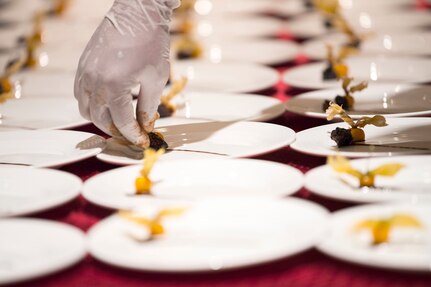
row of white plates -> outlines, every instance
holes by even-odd
[[[348,261],[378,267],[429,272],[430,256],[429,256],[431,217],[429,206],[423,198],[409,194],[412,202],[423,201],[419,204],[386,203],[349,208],[330,214],[317,204],[294,198],[274,199],[299,188],[302,175],[297,171],[284,165],[254,160],[213,160],[207,161],[158,163],[152,175],[157,181],[154,196],[134,196],[128,193],[133,191],[134,180],[141,166],[133,166],[112,170],[94,177],[84,185],[83,194],[86,198],[103,206],[118,207],[116,202],[129,201],[127,208],[135,207],[129,202],[140,202],[136,214],[150,216],[165,208],[185,208],[185,214],[164,219],[165,234],[150,241],[140,242],[135,237],[145,240],[149,235],[147,228],[124,220],[117,215],[110,216],[93,226],[86,235],[75,227],[46,220],[20,218],[2,219],[0,225],[1,230],[8,230],[0,239],[0,283],[18,282],[61,270],[79,261],[89,252],[96,258],[106,263],[125,268],[149,271],[179,272],[214,271],[247,266],[272,261],[292,255],[315,246],[324,253]],[[14,197],[22,210],[38,205],[44,209],[60,204],[75,197],[81,188],[81,182],[79,178],[61,171],[18,167],[1,167],[2,185],[10,188],[9,200]],[[388,218],[397,214],[408,214],[417,218],[424,226],[420,229],[397,229],[391,233],[391,243],[377,247],[372,245],[371,235],[367,232],[355,233],[352,228],[359,222],[368,219]],[[407,173],[403,183],[413,191],[411,184],[422,171],[431,169],[431,157],[410,157],[396,158],[407,165]],[[340,180],[323,167],[309,172],[311,184],[323,186]],[[11,190],[17,185],[23,190],[32,190],[32,196]],[[177,191],[187,191],[188,198],[173,199]],[[361,168],[371,164],[363,161],[352,163]],[[175,187],[164,193],[163,189],[173,183]],[[340,193],[361,193],[341,189]],[[215,184],[224,196],[215,192]],[[341,187],[339,182],[333,188]]]

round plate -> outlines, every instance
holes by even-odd
[[[400,84],[401,83],[426,83],[431,81],[431,60],[426,58],[414,57],[396,57],[398,58],[379,56],[371,57],[361,56],[346,59],[346,64],[349,68],[349,75],[357,81],[363,81]],[[341,86],[341,82],[334,80],[323,80],[322,73],[327,66],[327,62],[318,62],[303,65],[289,69],[285,72],[282,78],[286,84],[301,88],[310,89],[336,88]]]
[[[0,284],[7,284],[19,282],[31,279],[59,271],[68,267],[83,259],[86,253],[86,247],[84,235],[81,231],[74,227],[52,221],[36,219],[0,219],[0,227],[2,234],[0,241]]]
[[[264,90],[273,87],[279,80],[279,73],[274,69],[256,64],[246,63],[229,63],[225,62],[216,64],[197,60],[188,60],[186,61],[177,61],[172,66],[174,78],[181,76],[187,76],[189,80],[185,90],[196,92],[232,92],[243,93]]]
[[[36,98],[22,97],[24,98],[10,100],[0,106],[0,113],[2,116],[0,126],[0,132],[5,128],[9,130],[14,129],[18,130],[23,129],[60,129],[73,128],[90,123],[80,115],[77,103],[74,98]]]
[[[247,157],[254,156],[270,152],[286,146],[292,143],[295,139],[295,132],[289,128],[274,124],[254,122],[207,122],[205,123],[194,123],[164,127],[157,130],[163,134],[169,146],[168,152],[161,157],[162,160],[193,159],[215,157]],[[108,145],[104,152],[100,153],[96,158],[109,163],[122,165],[141,164],[142,153],[132,156],[120,151],[113,149]]]
[[[0,164],[26,165],[38,167],[55,167],[79,161],[93,156],[102,151],[106,144],[106,142],[102,137],[89,133],[73,131],[67,131],[57,130],[47,131],[40,130],[36,131],[13,131],[0,133]]]
[[[353,177],[348,175],[335,172],[330,166],[326,165],[318,167],[310,171],[306,175],[306,188],[315,193],[322,196],[350,202],[368,203],[399,200],[399,201],[408,202],[431,200],[431,183],[429,180],[429,174],[431,174],[431,156],[423,155],[418,156],[409,156],[382,158],[373,158],[354,160],[350,162],[355,169],[365,172],[389,163],[400,163],[405,166],[398,174],[392,177],[387,177],[377,176],[375,184],[376,188],[359,188],[357,180]]]
[[[361,34],[374,33],[412,32],[426,27],[431,24],[431,17],[429,17],[429,13],[425,11],[394,11],[390,13],[374,12],[367,9],[365,10],[344,10],[343,12],[354,30]],[[324,23],[324,19],[319,12],[314,12],[296,17],[285,25],[285,28],[293,35],[300,38],[309,38],[322,36],[336,30],[334,29],[325,27]]]
[[[188,123],[184,119],[208,121],[234,121],[243,120],[266,121],[277,117],[284,113],[285,108],[285,104],[278,100],[270,97],[250,94],[209,93],[182,93],[172,100],[172,103],[179,107],[173,116],[159,119],[156,123],[156,127]]]
[[[236,14],[274,14],[287,17],[305,12],[306,8],[301,0],[297,1],[287,0],[270,0],[266,1],[256,0],[239,0],[235,1],[225,0],[226,1],[220,0],[216,2],[212,2],[212,8],[210,11],[204,4],[210,2],[206,0],[202,0],[197,2],[199,4],[195,6],[195,11],[201,15],[218,16],[222,17],[229,13]]]
[[[58,206],[71,200],[77,196],[81,190],[82,182],[78,177],[68,173],[60,171],[48,169],[36,169],[23,167],[7,166],[0,166],[0,199],[0,217],[24,215],[41,211]]]
[[[418,116],[431,114],[431,86],[424,86],[404,84],[382,84],[372,83],[369,87],[362,91],[354,94],[355,102],[354,109],[349,111],[348,114],[355,119],[365,116],[372,116],[378,114],[384,115],[386,117],[395,117]],[[325,100],[333,100],[336,95],[344,95],[343,89],[336,89],[320,90],[306,93],[296,96],[289,100],[286,105],[288,111],[313,117],[326,118],[325,110],[323,111],[322,106]]]
[[[38,97],[51,97],[60,98],[58,97],[74,99],[74,93],[73,95],[75,73],[69,72],[49,72],[43,69],[39,70],[33,71],[28,72],[20,73],[14,76],[14,80],[19,81],[21,87],[21,91],[22,97],[29,97],[33,98]]]
[[[325,156],[338,154],[349,157],[387,156],[411,154],[431,153],[431,118],[387,118],[388,127],[381,127],[367,126],[364,128],[365,134],[365,142],[340,148],[337,148],[336,144],[330,137],[330,133],[337,127],[344,128],[348,128],[347,123],[337,123],[320,126],[302,131],[297,133],[296,140],[291,146],[295,150],[309,154],[321,156]]]
[[[402,33],[393,33],[375,34],[367,35],[361,44],[360,53],[364,55],[377,54],[400,55],[427,56],[431,56],[431,51],[427,47],[431,42],[431,32],[426,32],[416,31],[418,32]],[[303,52],[312,59],[325,60],[327,56],[326,49],[326,44],[331,44],[334,48],[346,43],[346,37],[342,34],[337,33],[310,40],[304,43],[303,48]]]
[[[204,60],[215,63],[227,61],[232,61],[252,63],[267,65],[273,65],[282,64],[294,60],[298,53],[298,45],[294,42],[270,39],[260,39],[260,38],[244,40],[240,40],[232,38],[225,38],[216,40],[212,38],[199,40],[204,50],[202,57]]]
[[[110,217],[91,228],[88,234],[90,251],[94,257],[106,263],[121,267],[148,271],[171,272],[182,272],[215,271],[248,266],[276,260],[298,253],[311,247],[320,240],[323,233],[328,215],[327,211],[318,205],[302,200],[290,198],[281,200],[257,199],[225,200],[213,200],[192,204],[181,216],[166,218],[163,222],[166,231],[164,235],[147,242],[137,242],[127,234],[127,222],[115,215]]]
[[[419,205],[410,205],[398,203],[391,204],[380,204],[360,206],[342,210],[334,213],[331,222],[328,234],[323,241],[318,247],[319,250],[329,255],[346,261],[374,267],[396,269],[410,271],[421,271],[430,272],[429,268],[430,260],[429,251],[431,247],[431,220],[431,210],[427,204]],[[407,214],[416,217],[424,225],[423,229],[399,228],[393,230],[390,237],[391,243],[374,246],[370,244],[371,237],[368,232],[354,233],[352,230],[356,224],[364,220],[386,218],[397,214]]]
[[[135,180],[143,166],[141,165],[124,167],[105,172],[89,179],[85,184],[83,194],[86,199],[95,204],[114,209],[130,209],[137,208],[146,203],[182,200],[199,200],[211,198],[264,197],[271,197],[280,198],[294,193],[302,187],[303,177],[301,172],[289,166],[271,162],[248,159],[205,159],[207,160],[173,161],[168,162],[164,161],[156,163],[151,173],[151,180],[155,183],[151,190],[152,196],[141,196],[135,195]]]
[[[232,16],[228,17],[219,17],[206,17],[205,18],[199,17],[195,20],[194,27],[194,35],[198,37],[217,37],[221,36],[238,37],[267,37],[276,36],[282,30],[283,22],[272,17],[256,16],[242,16],[236,17]],[[177,31],[180,22],[175,20],[171,22],[171,31]]]

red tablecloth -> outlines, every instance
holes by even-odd
[[[390,287],[401,286],[431,286],[431,274],[398,272],[374,269],[358,266],[333,259],[313,249],[283,260],[254,267],[221,272],[193,274],[159,274],[139,272],[115,268],[99,262],[90,256],[78,264],[59,273],[46,277],[21,284],[27,286],[61,286],[65,287],[78,286],[239,286],[361,286],[386,286]],[[112,211],[92,205],[81,197],[67,204],[43,213],[34,215],[34,217],[48,219],[67,223],[76,226],[84,231],[103,218],[110,215]],[[300,154],[287,147],[256,158],[285,163],[306,172],[311,168],[324,164],[326,159]],[[116,167],[91,158],[80,162],[62,167],[61,169],[78,175],[84,180],[99,173]],[[325,120],[307,118],[287,112],[271,122],[290,127],[297,131],[318,125],[325,124]],[[295,196],[316,202],[333,211],[350,206],[350,204],[326,199],[311,194],[303,188]],[[279,83],[275,89],[269,92],[271,96],[286,100],[301,91],[294,90]],[[88,125],[77,130],[101,133],[92,125]],[[293,64],[279,68],[280,72]],[[298,59],[299,63],[304,60]]]

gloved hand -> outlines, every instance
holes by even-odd
[[[111,9],[93,35],[81,57],[76,75],[74,91],[82,116],[90,120],[99,128],[106,133],[115,137],[123,136],[132,143],[146,148],[149,144],[147,133],[153,130],[155,121],[158,117],[157,108],[159,104],[161,95],[169,76],[169,49],[170,45],[168,26],[173,9],[179,6],[179,0],[116,0]],[[135,119],[132,103],[132,89],[140,84],[140,89]]]

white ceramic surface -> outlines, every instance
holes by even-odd
[[[260,160],[242,159],[206,159],[208,160],[164,161],[156,163],[149,177],[154,182],[150,196],[135,195],[135,181],[143,165],[137,165],[119,168],[98,175],[86,181],[83,191],[84,198],[95,204],[114,209],[129,209],[138,208],[143,204],[183,201],[190,201],[217,198],[249,198],[253,197],[272,198],[280,198],[294,193],[302,187],[303,177],[301,172],[289,166]]]
[[[173,116],[166,118],[160,118],[156,123],[157,128],[170,125],[183,124],[189,119],[199,121],[224,121],[243,120],[266,121],[277,117],[284,113],[285,107],[284,103],[276,99],[270,97],[252,94],[209,93],[198,92],[194,93],[182,93],[172,100],[172,103],[176,105],[177,109]]]
[[[279,81],[279,73],[274,69],[257,64],[247,63],[242,63],[226,62],[216,64],[198,60],[189,60],[185,61],[177,61],[172,64],[172,69],[174,78],[181,76],[187,76],[189,80],[185,90],[191,92],[237,92],[239,93],[254,92],[267,89],[272,87]]]
[[[0,106],[1,121],[0,126],[0,132],[5,128],[8,130],[14,129],[18,130],[23,129],[60,129],[73,128],[90,123],[79,114],[78,104],[74,98],[55,98],[51,97],[45,98],[40,98],[22,97],[24,98],[10,100]]]
[[[373,83],[363,91],[352,94],[355,100],[354,108],[347,112],[353,118],[359,118],[363,116],[372,116],[376,114],[380,114],[389,117],[422,116],[431,114],[431,86],[424,86],[405,84],[381,84]],[[337,89],[319,90],[306,93],[291,98],[286,104],[287,110],[296,113],[313,117],[326,118],[325,111],[321,108],[325,100],[333,100],[338,95],[344,95],[343,89],[339,88]]]
[[[365,134],[365,142],[359,143],[354,145],[338,148],[336,144],[330,137],[330,133],[337,127],[344,128],[348,128],[347,123],[337,123],[320,126],[302,131],[297,133],[296,140],[291,146],[295,150],[309,154],[321,156],[340,154],[344,156],[351,157],[388,156],[414,154],[422,154],[431,153],[431,118],[387,118],[388,125],[384,127],[367,126],[364,128]]]
[[[419,271],[430,272],[431,224],[431,210],[428,204],[422,204],[410,205],[399,203],[392,203],[390,204],[380,204],[359,206],[342,210],[334,213],[330,223],[327,235],[323,241],[318,247],[319,250],[329,255],[345,261],[373,267],[393,269],[409,271]],[[415,217],[425,226],[421,229],[403,228],[396,228],[391,231],[390,236],[390,243],[377,246],[371,245],[371,236],[369,232],[364,232],[356,233],[352,231],[355,225],[363,220],[370,219],[384,219],[397,214],[407,214]]]
[[[401,33],[402,32],[394,33],[372,34],[364,36],[366,38],[361,42],[360,53],[362,55],[378,54],[399,55],[427,56],[431,55],[431,49],[428,48],[431,44],[431,32],[419,32]],[[314,39],[308,41],[303,44],[302,51],[309,57],[313,59],[323,60],[327,58],[326,44],[331,44],[335,49],[346,42],[346,38],[343,34],[334,33]]]
[[[321,239],[328,215],[326,211],[316,204],[301,200],[292,198],[280,200],[214,200],[196,203],[192,205],[182,215],[163,219],[163,224],[166,231],[164,235],[147,242],[137,242],[128,235],[125,227],[128,223],[116,216],[109,217],[93,227],[88,233],[90,252],[94,257],[106,263],[121,267],[147,271],[174,272],[214,271],[254,265],[275,260],[295,254],[311,247]]]
[[[0,239],[0,284],[15,283],[54,273],[64,269],[74,264],[83,259],[86,253],[86,245],[84,235],[81,231],[74,227],[64,224],[46,220],[34,219],[0,219],[0,228],[2,232]]]
[[[288,145],[292,143],[295,139],[295,134],[293,130],[283,126],[265,123],[253,122],[208,122],[206,123],[192,123],[158,128],[157,130],[163,134],[169,146],[168,152],[160,158],[163,160],[193,159],[215,157],[249,157],[270,152]],[[103,161],[120,165],[141,164],[142,153],[132,156],[108,148],[96,157]]]
[[[89,133],[73,131],[53,130],[49,131],[37,130],[39,131],[12,131],[0,133],[0,164],[29,165],[39,167],[53,167],[75,162],[91,157],[102,151],[106,144],[105,140],[102,137]]]
[[[375,183],[376,188],[359,188],[359,183],[357,179],[352,176],[335,172],[330,166],[326,165],[318,167],[310,171],[306,175],[306,188],[311,191],[319,195],[326,197],[344,201],[364,203],[369,203],[387,201],[418,202],[431,201],[431,183],[430,179],[431,169],[431,156],[427,155],[419,155],[417,156],[409,156],[391,157],[360,159],[351,161],[352,166],[356,169],[365,172],[389,163],[400,163],[405,166],[395,176],[391,177],[376,176]]]
[[[427,58],[415,57],[400,57],[378,56],[359,56],[350,58],[345,61],[349,69],[349,76],[354,78],[357,82],[365,80],[370,82],[389,83],[399,84],[404,83],[426,83],[431,82],[431,60]],[[341,86],[341,83],[335,80],[323,80],[322,73],[327,66],[327,62],[318,62],[295,67],[286,71],[282,77],[286,84],[301,88],[310,89],[335,88]]]
[[[71,200],[77,196],[81,190],[82,182],[77,176],[61,171],[46,169],[36,169],[24,167],[8,166],[0,166],[0,217],[4,217],[24,215],[42,211],[58,206]]]

